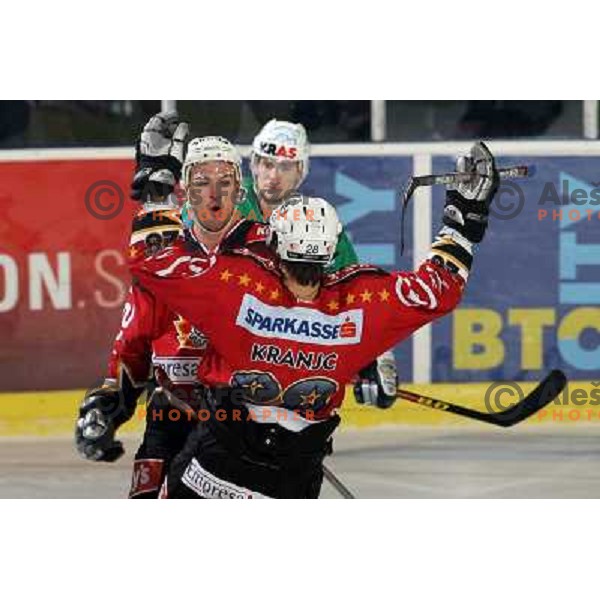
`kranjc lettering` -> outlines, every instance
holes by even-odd
[[[328,315],[315,309],[297,308],[292,309],[267,305],[252,295],[246,293],[236,320],[237,325],[258,336],[283,339],[325,345],[348,345],[360,343],[362,337],[363,319],[363,309],[355,309],[343,312],[336,315]]]
[[[278,145],[271,143],[263,142],[260,146],[263,153],[274,157],[286,159],[293,160],[297,159],[297,148],[293,147],[288,147],[284,145]]]
[[[251,361],[256,362],[264,362],[279,365],[285,365],[295,369],[315,371],[321,370],[332,371],[336,369],[338,358],[338,353],[305,352],[301,350],[295,351],[289,348],[285,350],[273,345],[253,344],[251,351]]]

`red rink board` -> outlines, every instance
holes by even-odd
[[[122,306],[130,279],[124,260],[134,203],[128,199],[128,190],[133,168],[132,160],[50,160],[52,161],[0,162],[0,337],[0,391],[87,387],[103,374],[112,338],[116,334]],[[86,205],[86,195],[89,191],[89,203],[104,219],[94,216]]]

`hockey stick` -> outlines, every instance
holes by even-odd
[[[404,191],[401,204],[402,208],[401,217],[401,230],[400,253],[402,256],[404,248],[404,235],[406,210],[409,202],[412,196],[418,187],[424,186],[441,185],[455,185],[462,182],[468,182],[474,177],[484,177],[483,175],[475,173],[462,173],[455,172],[443,174],[418,176],[410,177]],[[519,165],[517,166],[495,169],[500,179],[508,179],[526,177],[530,174],[530,170],[528,166]],[[482,146],[483,142],[478,142],[473,147]]]
[[[323,472],[325,477],[329,482],[344,499],[357,499],[353,494],[337,477],[327,466],[323,464]]]
[[[423,186],[444,185],[454,185],[461,182],[467,182],[471,180],[473,176],[468,173],[445,173],[447,174],[430,175],[410,177],[408,189],[411,190],[411,195],[417,187]],[[500,179],[507,179],[527,177],[529,173],[529,166],[515,166],[513,167],[501,168],[497,169]]]
[[[401,389],[397,389],[397,397],[413,403],[502,427],[510,427],[519,423],[528,418],[555,399],[567,385],[567,378],[561,370],[553,370],[538,384],[534,390],[518,403],[500,412],[494,412],[492,407],[488,405],[488,397],[484,400],[490,412],[483,412]]]

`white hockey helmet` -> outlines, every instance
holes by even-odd
[[[308,176],[310,148],[306,131],[304,125],[273,119],[266,123],[254,139],[252,144],[251,163],[251,168],[254,175],[258,157],[263,157],[275,160],[282,160],[299,161],[301,165],[301,178],[299,184]]]
[[[333,259],[342,227],[334,207],[322,198],[305,196],[300,194],[296,194],[286,200],[274,210],[270,218],[269,239],[269,244],[275,235],[276,243],[276,251],[280,258],[290,261],[303,262],[310,262],[326,264]]]
[[[207,137],[195,138],[190,141],[183,165],[181,184],[184,188],[188,187],[192,167],[197,164],[215,161],[222,161],[230,163],[234,165],[238,183],[241,185],[242,179],[242,162],[241,155],[233,144],[225,138],[220,136],[205,136]]]
[[[238,198],[234,201],[238,204],[244,200],[245,191],[242,185],[242,158],[236,147],[226,138],[219,136],[207,136],[199,138],[195,138],[189,143],[182,170],[181,186],[185,189],[189,187],[192,167],[197,164],[215,161],[222,161],[230,163],[234,166],[239,192]],[[184,227],[191,228],[196,221],[202,227],[195,214],[188,199],[182,207],[181,216]]]

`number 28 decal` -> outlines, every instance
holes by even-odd
[[[255,404],[264,405],[282,406],[288,409],[293,410],[318,412],[326,406],[332,397],[339,389],[338,383],[331,379],[320,377],[308,378],[296,381],[283,390],[278,380],[270,373],[259,371],[235,371],[231,379],[231,387],[243,391],[244,400]]]

